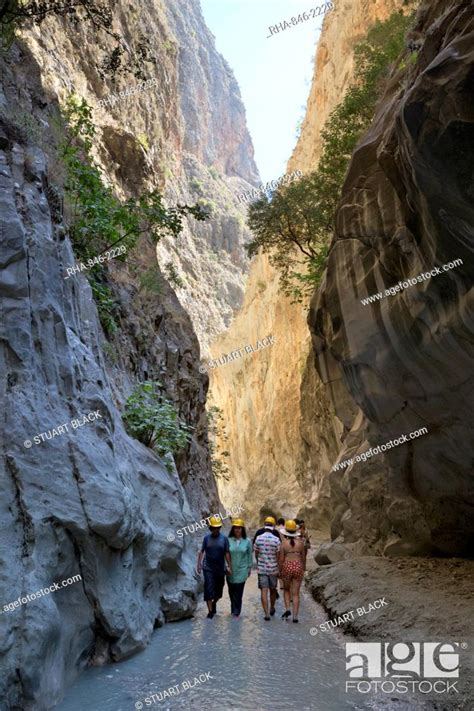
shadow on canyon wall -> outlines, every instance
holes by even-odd
[[[155,626],[194,614],[199,584],[193,573],[195,544],[188,539],[170,541],[165,534],[207,514],[220,503],[210,461],[205,407],[208,381],[199,371],[199,331],[205,330],[204,312],[194,305],[189,312],[164,278],[161,295],[142,294],[132,273],[111,264],[108,278],[120,307],[120,333],[112,339],[104,335],[89,284],[81,274],[64,281],[64,269],[75,261],[61,214],[51,200],[53,137],[44,151],[3,119],[0,124],[1,277],[0,401],[1,411],[1,593],[3,603],[80,573],[82,582],[0,617],[1,693],[9,709],[47,709],[60,698],[65,688],[85,665],[123,658],[145,647]],[[356,150],[342,192],[325,280],[312,299],[309,321],[315,357],[315,369],[306,324],[288,335],[287,354],[291,366],[292,337],[309,345],[299,356],[297,381],[285,372],[283,405],[305,417],[295,420],[291,435],[297,436],[298,466],[287,492],[289,506],[294,493],[304,511],[306,487],[312,490],[306,511],[316,517],[318,499],[333,539],[320,553],[322,563],[364,553],[392,555],[467,555],[472,548],[472,420],[469,404],[473,384],[472,295],[473,181],[473,12],[467,0],[454,4],[438,1],[422,6],[415,31],[424,40],[416,62],[392,76],[372,126]],[[158,156],[124,134],[124,115],[100,116],[102,136],[97,150],[113,186],[122,194],[132,194],[135,180],[168,190],[172,197],[187,200],[194,190],[204,198],[218,179],[224,193],[214,224],[186,230],[179,266],[190,274],[199,266],[200,248],[208,238],[222,258],[210,332],[216,334],[241,302],[246,266],[242,245],[247,232],[229,195],[258,180],[237,85],[227,65],[220,62],[195,0],[188,16],[180,3],[152,23],[162,41],[157,71],[168,69],[150,113],[127,108],[132,128],[150,130],[174,171],[168,182]],[[81,86],[100,87],[81,54],[61,58],[61,36],[54,24],[29,36],[35,51],[18,42],[2,65],[1,107],[16,105],[19,86],[24,108],[48,124],[48,112],[71,87],[70,75]],[[121,417],[124,401],[136,381],[159,378],[180,414],[195,428],[194,438],[169,471],[157,455],[126,433]],[[271,408],[258,425],[265,390],[256,380],[240,383],[246,419],[231,421],[246,437],[255,424],[275,468],[282,463],[270,433]],[[429,433],[401,447],[337,471],[329,471],[333,450],[341,461],[423,426]],[[463,264],[438,277],[364,306],[360,299],[458,258]],[[23,443],[93,409],[101,413],[100,421],[30,448]],[[205,37],[212,60],[203,62],[183,99],[178,80],[199,54],[199,32]],[[221,78],[206,95],[213,131],[197,111],[200,78],[213,70]],[[258,297],[261,311],[274,314],[277,289],[274,283]],[[143,240],[136,260],[144,267],[156,261],[154,246]],[[271,276],[264,258],[249,283],[256,296],[260,275]],[[256,483],[281,503],[272,486],[271,470]],[[90,53],[94,48],[94,33],[81,27],[79,38]],[[270,350],[261,363],[263,382],[270,367],[279,367]],[[185,46],[181,55],[168,50],[173,32]],[[193,303],[206,302],[214,285],[208,281]],[[295,450],[290,442],[282,469],[291,470]],[[207,251],[202,274],[212,274],[212,249]],[[276,381],[268,379],[265,388],[270,401]],[[319,396],[323,404],[312,420],[312,407]],[[222,97],[217,109],[211,105],[220,86]],[[231,225],[225,219],[227,207],[235,213]],[[227,109],[233,121],[219,123]],[[279,423],[282,442],[289,432]],[[242,467],[250,450],[241,449]],[[238,347],[252,340],[242,334]],[[60,79],[54,62],[63,62]],[[122,158],[130,174],[117,165]]]
[[[474,20],[471,3],[434,2],[422,6],[414,32],[423,39],[416,65],[393,76],[372,125],[355,151],[341,196],[325,281],[313,298],[309,318],[318,371],[330,390],[337,415],[344,425],[344,442],[338,458],[342,461],[425,426],[429,433],[399,447],[329,474],[335,515],[332,521],[332,538],[347,545],[347,551],[397,555],[472,555],[474,491],[472,481],[474,446],[471,406],[474,383],[473,300],[472,292],[474,219],[473,197],[474,113]],[[365,306],[360,299],[458,259],[455,268]],[[355,414],[345,406],[348,393],[357,406]]]

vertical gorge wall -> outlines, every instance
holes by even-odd
[[[346,427],[340,461],[424,427],[429,433],[331,474],[331,487],[335,513],[332,523],[332,536],[350,548],[389,555],[472,555],[474,490],[472,480],[473,442],[472,400],[474,351],[472,286],[474,222],[473,202],[474,116],[474,13],[472,2],[423,2],[412,34],[421,49],[414,55],[407,49],[378,106],[373,124],[355,151],[342,192],[325,280],[311,302],[310,322],[318,368],[331,393],[337,414]],[[363,306],[360,299],[405,282],[402,291]],[[429,280],[417,281],[417,276],[438,268]],[[351,395],[352,407],[347,407],[347,392]]]
[[[300,512],[311,526],[327,533],[332,514],[328,473],[337,456],[343,425],[336,417],[329,393],[315,370],[310,334],[306,320],[307,305],[293,305],[279,292],[277,271],[271,266],[266,255],[258,255],[253,262],[247,283],[244,304],[229,329],[212,347],[214,357],[255,341],[256,336],[275,335],[276,344],[256,354],[212,371],[210,399],[223,410],[229,437],[225,447],[230,453],[230,480],[218,483],[224,501],[236,499],[247,501],[254,522],[269,509],[290,517]],[[340,0],[325,18],[317,49],[312,85],[300,137],[288,165],[288,172],[298,169],[305,173],[317,168],[320,150],[320,132],[330,113],[340,101],[352,78],[354,44],[365,35],[369,26],[377,19],[383,19],[403,5],[402,0],[358,1]]]
[[[40,66],[42,83],[62,101],[71,90],[85,97],[94,110],[94,120],[101,131],[97,149],[106,175],[124,192],[157,185],[164,188],[169,203],[198,201],[210,212],[210,219],[205,223],[188,223],[177,241],[165,238],[158,247],[160,265],[172,264],[186,284],[176,294],[190,316],[202,347],[206,353],[209,341],[228,326],[236,308],[241,304],[248,265],[243,246],[249,235],[243,219],[244,207],[237,204],[236,195],[260,179],[253,158],[253,147],[246,127],[245,112],[236,80],[226,62],[216,50],[213,36],[205,25],[198,0],[154,0],[144,5],[138,1],[120,3],[113,28],[132,43],[141,32],[151,41],[153,61],[143,63],[143,71],[159,81],[158,90],[153,88],[110,106],[100,107],[97,102],[111,93],[118,93],[136,85],[137,81],[132,75],[120,76],[115,83],[101,79],[96,68],[98,53],[112,44],[105,36],[98,47],[92,27],[85,22],[72,32],[67,23],[50,19],[28,33],[28,42]]]
[[[216,51],[197,2],[119,3],[115,29],[131,42],[140,29],[154,41],[155,63],[144,66],[146,77],[157,78],[157,86],[106,109],[98,107],[98,99],[136,83],[132,76],[121,77],[115,87],[99,78],[94,60],[108,41],[86,22],[74,27],[63,21],[47,19],[40,28],[29,28],[1,62],[0,107],[0,459],[2,548],[0,554],[0,694],[4,708],[42,711],[51,707],[86,663],[118,660],[146,646],[154,627],[191,614],[196,605],[195,550],[191,537],[168,542],[166,534],[212,511],[219,503],[209,461],[205,407],[207,378],[199,373],[200,343],[224,327],[242,297],[246,266],[242,245],[246,233],[233,194],[258,180],[238,88],[228,67]],[[87,279],[79,274],[63,279],[75,259],[54,191],[61,192],[65,176],[58,158],[54,116],[69,91],[88,98],[98,130],[95,152],[108,183],[124,198],[154,188],[164,191],[169,203],[215,200],[209,224],[197,226],[191,220],[176,243],[166,239],[157,252],[163,275],[169,260],[187,283],[177,294],[162,275],[159,295],[143,290],[139,276],[157,262],[155,248],[145,239],[125,263],[109,262],[107,280],[118,302],[118,332],[106,340]],[[168,471],[157,455],[126,434],[121,417],[124,401],[135,381],[159,380],[181,415],[195,429],[191,444],[176,460],[177,468]],[[78,574],[82,581],[4,613],[4,604]],[[94,409],[100,412],[98,421],[56,436],[52,430]],[[23,131],[13,115],[19,111],[30,116],[39,131]],[[48,431],[48,440],[36,445],[33,436]]]

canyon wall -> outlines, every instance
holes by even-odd
[[[335,515],[332,522],[332,538],[351,550],[390,555],[472,555],[474,490],[472,485],[473,429],[471,400],[474,383],[473,291],[472,286],[474,221],[473,198],[474,118],[473,88],[474,68],[474,15],[471,1],[424,3],[409,39],[417,43],[419,51],[406,51],[399,69],[393,75],[371,127],[355,150],[342,193],[325,281],[314,296],[309,317],[319,373],[331,392],[337,415],[345,425],[345,436],[338,460],[353,459],[351,465],[331,473],[331,489]],[[364,462],[354,460],[357,455],[425,427],[427,433],[379,453]],[[364,304],[360,300],[401,283],[396,292]],[[327,550],[330,559],[346,553],[338,547]],[[345,407],[348,391],[357,410]],[[430,271],[430,278],[417,278]]]
[[[256,338],[272,334],[276,341],[274,345],[253,355],[211,371],[210,400],[222,409],[228,435],[225,447],[229,452],[230,479],[219,479],[219,491],[224,501],[247,501],[250,518],[254,523],[269,511],[291,517],[301,514],[313,529],[326,533],[332,516],[328,472],[336,459],[343,427],[335,415],[330,396],[315,370],[310,335],[306,319],[308,304],[296,305],[280,293],[278,272],[271,266],[266,255],[258,255],[252,263],[246,287],[244,304],[227,332],[218,338],[211,350],[214,357],[255,342]],[[334,10],[326,15],[317,49],[311,90],[300,137],[288,165],[288,172],[298,169],[307,174],[317,167],[321,146],[319,134],[330,113],[340,101],[352,78],[354,46],[376,19],[384,19],[395,9],[402,7],[402,1],[338,0]]]
[[[130,42],[141,29],[154,39],[154,63],[144,63],[145,77],[157,79],[155,89],[120,100],[108,109],[99,106],[98,99],[137,84],[133,75],[120,76],[115,86],[101,79],[96,66],[97,53],[113,43],[86,22],[74,26],[66,20],[48,19],[39,27],[28,28],[1,61],[0,106],[0,309],[1,313],[0,370],[0,457],[2,545],[0,583],[0,693],[5,708],[41,711],[51,708],[84,665],[119,659],[145,647],[155,626],[193,614],[198,586],[194,573],[196,540],[191,537],[169,541],[166,535],[216,509],[220,500],[210,468],[205,407],[207,379],[199,370],[200,347],[197,332],[206,337],[224,327],[242,293],[247,263],[241,246],[246,234],[234,194],[258,180],[239,91],[228,67],[215,50],[212,35],[205,29],[198,2],[147,3],[146,15],[140,15],[141,3],[120,3],[114,26]],[[140,277],[158,262],[155,247],[145,236],[123,264],[116,260],[107,264],[107,283],[117,302],[117,333],[104,335],[87,278],[79,273],[64,279],[74,259],[60,200],[66,175],[57,153],[59,107],[71,91],[88,99],[98,131],[94,152],[107,182],[122,199],[153,188],[164,191],[170,205],[199,200],[213,211],[208,223],[197,226],[191,218],[176,242],[166,238],[157,250],[161,275],[157,293],[143,288]],[[125,432],[120,412],[135,382],[157,379],[183,419],[194,428],[191,443],[168,470],[163,460]],[[79,574],[81,581],[6,611],[3,605]],[[177,295],[166,279],[167,259],[187,281]],[[75,427],[71,422],[94,410],[97,420]],[[208,205],[209,191],[220,196],[220,205]]]
[[[164,266],[171,264],[185,285],[176,289],[177,296],[190,317],[204,353],[208,352],[208,342],[228,326],[243,297],[248,261],[242,245],[250,238],[244,220],[245,207],[236,200],[239,193],[258,183],[259,178],[238,85],[227,63],[216,50],[213,36],[205,24],[198,0],[154,0],[145,5],[136,0],[132,2],[120,2],[113,26],[131,44],[142,32],[151,41],[152,61],[143,63],[143,71],[158,81],[158,86],[120,100],[112,106],[99,104],[100,100],[137,86],[137,80],[131,75],[102,79],[97,70],[97,55],[114,44],[107,36],[101,37],[100,51],[92,26],[84,22],[72,31],[67,22],[50,19],[28,32],[27,39],[40,67],[43,85],[62,101],[72,91],[85,98],[93,109],[94,120],[101,133],[97,151],[106,175],[123,191],[159,186],[170,204],[199,202],[211,215],[205,223],[188,222],[177,240],[165,237],[158,246],[159,263]]]
[[[213,36],[205,24],[198,0],[167,0],[164,4],[169,31],[178,49],[176,57],[176,76],[179,104],[177,108],[180,119],[180,148],[174,160],[170,158],[166,195],[172,201],[185,198],[189,202],[199,201],[211,214],[207,222],[194,224],[181,235],[178,246],[171,240],[164,240],[159,247],[160,263],[170,259],[185,282],[185,286],[177,291],[178,297],[192,320],[204,355],[209,354],[209,342],[228,327],[236,311],[242,303],[249,261],[243,246],[251,237],[244,220],[245,205],[237,201],[239,193],[259,183],[259,176],[254,160],[254,150],[246,125],[245,112],[237,82],[227,62],[216,50]]]
[[[0,654],[2,709],[49,709],[88,660],[101,661],[119,659],[143,648],[156,625],[191,614],[196,605],[197,582],[193,578],[194,551],[187,540],[168,543],[165,534],[195,518],[176,470],[170,472],[153,452],[126,434],[120,415],[124,397],[136,374],[123,369],[117,379],[103,357],[105,342],[88,282],[80,274],[65,280],[65,266],[73,263],[72,250],[45,197],[49,170],[44,152],[3,126],[0,136],[1,275],[0,280],[1,339],[0,352],[0,461],[1,499]],[[203,415],[205,389],[195,365],[198,347],[190,322],[184,318],[177,300],[170,297],[155,304],[153,318],[163,321],[155,339],[159,360],[152,349],[146,354],[148,374],[153,378],[163,364],[168,380],[187,383],[194,396],[188,406],[188,422],[198,424]],[[48,595],[28,602],[26,596],[79,574],[82,580]],[[7,611],[4,606],[23,597],[25,604]],[[83,415],[97,411],[94,422],[84,423]],[[207,487],[212,501],[212,479],[207,474]]]

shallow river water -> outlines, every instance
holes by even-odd
[[[281,621],[280,615],[283,611],[282,599],[278,600],[276,616],[269,622],[264,621],[254,571],[245,589],[242,615],[240,619],[231,618],[226,588],[218,607],[218,615],[212,620],[205,619],[207,611],[201,603],[194,619],[168,624],[154,632],[151,643],[144,651],[125,661],[104,667],[88,669],[69,690],[64,701],[56,707],[56,711],[131,711],[142,708],[160,711],[177,709],[255,711],[337,711],[365,709],[427,709],[433,707],[420,701],[365,696],[345,693],[345,642],[352,639],[335,629],[312,637],[309,629],[328,619],[323,609],[312,600],[308,593],[303,593],[299,624]],[[180,693],[162,701],[155,701],[149,697],[177,685]],[[187,689],[200,674],[204,680],[206,672],[210,672],[212,678]]]

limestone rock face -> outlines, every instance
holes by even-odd
[[[163,4],[170,30],[176,39],[178,46],[177,68],[180,87],[179,100],[181,110],[184,151],[196,157],[202,164],[214,166],[226,175],[240,178],[248,182],[257,183],[259,178],[253,156],[254,151],[245,121],[245,112],[240,95],[240,90],[232,71],[226,61],[216,50],[213,36],[205,24],[199,0],[166,0]]]
[[[306,325],[301,311],[279,298],[278,281],[266,257],[258,257],[253,264],[247,284],[244,305],[227,333],[219,338],[213,348],[214,358],[228,354],[233,350],[256,344],[257,340],[273,335],[275,343],[263,349],[211,370],[209,402],[223,410],[229,457],[230,479],[218,481],[220,495],[226,505],[241,503],[245,506],[245,519],[255,525],[263,515],[272,512],[289,517],[294,515],[295,507],[302,506],[305,499],[300,485],[295,455],[300,447],[299,417],[291,417],[291,413],[298,413],[300,394],[296,384],[300,382],[304,371],[306,356],[299,351],[301,338],[308,338]]]
[[[115,88],[101,81],[93,63],[98,44],[93,29],[86,22],[73,30],[65,21],[46,20],[40,30],[32,28],[1,62],[0,103],[0,412],[1,547],[0,558],[0,696],[8,708],[44,711],[52,706],[85,664],[117,660],[145,647],[155,626],[191,615],[196,605],[195,540],[190,536],[169,541],[168,534],[218,509],[220,502],[210,469],[205,409],[207,377],[198,372],[200,351],[194,323],[163,276],[158,295],[140,287],[140,275],[156,263],[155,249],[144,240],[129,263],[109,262],[107,281],[119,304],[119,333],[105,340],[89,285],[82,274],[63,279],[75,260],[54,192],[65,180],[57,154],[53,119],[66,95],[73,90],[90,101],[99,131],[95,151],[107,180],[122,197],[153,188],[165,190],[170,204],[206,198],[206,191],[190,178],[201,175],[218,194],[222,210],[198,235],[190,221],[178,252],[172,242],[163,245],[159,263],[165,275],[165,256],[198,283],[206,273],[205,291],[188,294],[189,302],[213,301],[205,333],[220,329],[242,292],[246,263],[242,253],[243,223],[233,195],[257,180],[241,102],[230,71],[215,51],[210,33],[202,31],[210,59],[200,59],[214,82],[206,105],[201,106],[197,80],[191,83],[190,96],[184,98],[184,69],[197,65],[197,39],[179,52],[186,29],[177,22],[203,23],[197,3],[147,4],[148,31],[156,38],[156,64],[148,69],[157,80],[157,90],[139,93],[108,108],[99,108],[98,99],[125,89],[136,80],[121,78]],[[156,454],[126,434],[121,417],[124,402],[136,381],[161,380],[165,393],[194,431],[191,444],[177,459],[170,473]],[[5,612],[3,605],[79,574],[81,581]],[[141,3],[121,3],[120,29],[127,38],[135,35]],[[219,132],[212,102],[220,92],[222,113],[228,97],[230,124]],[[100,412],[98,419],[75,429],[70,421],[92,411]],[[16,111],[31,117],[34,130],[17,128]],[[194,132],[186,134],[184,112],[194,112]],[[212,316],[223,311],[222,323]]]
[[[33,146],[12,142],[0,151],[1,258],[0,297],[2,318],[0,402],[2,421],[0,432],[1,528],[2,532],[0,598],[2,602],[0,652],[2,658],[0,692],[7,708],[48,709],[60,697],[62,690],[89,658],[100,660],[119,659],[146,646],[155,625],[171,619],[190,615],[195,607],[197,583],[193,577],[194,555],[187,540],[169,543],[165,535],[195,518],[176,470],[170,474],[155,454],[125,433],[115,394],[125,383],[114,382],[102,355],[103,338],[89,284],[79,275],[65,281],[64,265],[74,262],[70,244],[52,222],[44,190],[47,172],[43,151]],[[79,574],[82,580],[7,612],[3,605]],[[186,341],[176,348],[176,375],[184,370]],[[97,420],[76,428],[71,422],[92,411],[100,412]],[[130,384],[131,373],[122,372],[122,379]],[[197,406],[189,420],[200,418]]]
[[[172,261],[187,285],[178,291],[178,297],[193,321],[203,352],[209,355],[209,343],[229,325],[236,311],[242,303],[249,260],[242,245],[250,239],[250,234],[244,222],[245,204],[238,202],[238,195],[260,181],[254,158],[254,149],[246,126],[245,113],[238,85],[229,66],[216,49],[213,35],[206,27],[198,0],[168,0],[163,3],[170,35],[178,48],[175,64],[178,86],[178,100],[180,154],[178,166],[174,156],[170,156],[171,172],[166,181],[168,197],[173,200],[184,198],[189,202],[199,201],[210,213],[210,221],[190,225],[180,237],[179,248],[169,239],[159,246],[160,262]]]
[[[330,394],[315,370],[310,336],[306,320],[308,305],[295,305],[279,292],[277,271],[270,265],[266,255],[259,255],[252,262],[243,305],[227,332],[216,340],[211,349],[214,358],[253,341],[256,336],[274,335],[277,341],[271,348],[211,371],[210,399],[222,409],[227,424],[230,479],[219,481],[219,490],[224,502],[246,501],[253,524],[269,511],[288,516],[302,515],[312,528],[327,532],[332,516],[328,472],[336,459],[343,426],[335,414]],[[402,4],[402,0],[340,0],[326,16],[317,50],[312,86],[301,134],[287,170],[309,172],[317,167],[320,151],[319,135],[324,122],[340,100],[352,78],[352,48],[374,20],[384,18]]]
[[[349,0],[339,0],[325,16],[316,54],[312,84],[299,139],[296,145],[289,163],[292,170],[298,167],[302,170],[310,171],[315,169],[318,163],[321,149],[321,131],[331,112],[340,101],[353,77],[353,46],[366,35],[368,27],[378,20],[383,21],[394,11],[403,7],[403,0],[357,0],[353,3]]]
[[[474,16],[471,2],[447,3],[439,1],[422,5],[414,34],[423,41],[421,50],[412,63],[407,50],[406,67],[393,76],[371,127],[355,151],[342,194],[325,282],[313,298],[309,320],[320,374],[330,388],[338,417],[344,422],[346,435],[338,460],[343,460],[426,426],[429,433],[330,474],[334,511],[332,534],[339,542],[356,543],[368,552],[402,555],[432,552],[463,555],[472,550],[472,464],[474,451],[471,407],[474,382],[473,296],[472,287],[474,223],[472,165],[474,156],[473,51]],[[440,273],[364,306],[360,300],[438,267]],[[358,410],[347,408],[347,392]]]
[[[27,32],[27,41],[40,67],[43,86],[63,101],[71,91],[86,98],[92,107],[94,121],[99,128],[97,151],[106,175],[125,193],[145,188],[160,187],[169,204],[199,202],[211,215],[206,223],[187,222],[178,239],[164,238],[158,246],[158,262],[164,267],[171,264],[185,285],[177,290],[178,299],[190,316],[204,352],[208,353],[208,343],[227,327],[243,298],[248,262],[243,245],[250,237],[244,222],[245,205],[238,202],[238,194],[258,183],[259,178],[239,88],[230,68],[215,47],[214,37],[205,25],[198,0],[154,0],[144,5],[141,0],[119,1],[114,16],[114,31],[136,40],[140,31],[150,38],[153,62],[144,62],[143,71],[158,82],[155,86],[118,100],[114,105],[100,105],[98,101],[138,87],[139,83],[132,75],[119,76],[115,82],[101,79],[96,69],[98,49],[96,32],[90,24],[82,22],[77,29],[51,18]],[[112,45],[109,38],[101,36],[100,51]]]

